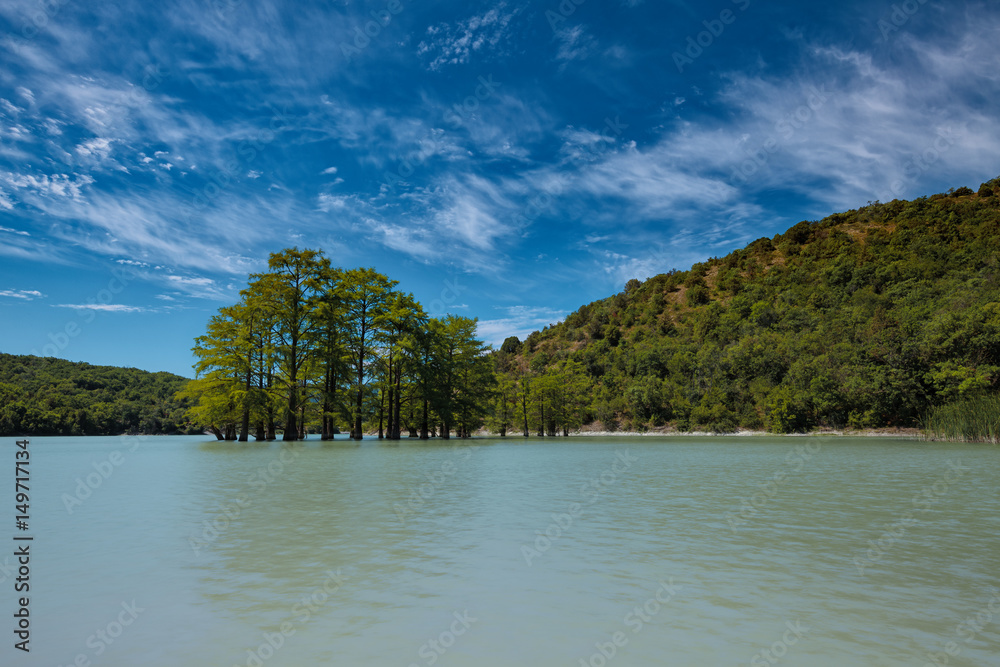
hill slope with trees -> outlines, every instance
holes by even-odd
[[[188,382],[186,378],[164,372],[152,373],[138,369],[91,365],[54,358],[0,354],[0,436],[58,435],[116,435],[125,433],[162,434],[201,432],[187,421],[188,403],[174,395]]]
[[[968,187],[912,201],[877,202],[813,222],[802,222],[772,238],[761,238],[730,254],[643,281],[630,280],[623,292],[580,308],[559,324],[532,334],[523,342],[510,338],[495,355],[501,389],[507,387],[510,398],[499,397],[493,421],[526,431],[553,421],[552,409],[561,404],[556,421],[571,427],[598,421],[603,428],[637,430],[670,425],[680,430],[765,429],[776,432],[804,431],[817,427],[918,427],[931,408],[997,392],[1000,378],[1000,179],[993,179],[974,191]],[[532,387],[548,387],[550,417],[543,416],[545,402]]]

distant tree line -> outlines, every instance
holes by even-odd
[[[342,269],[333,266],[321,251],[290,249],[270,255],[267,272],[252,275],[239,303],[220,309],[194,347],[197,376],[181,394],[195,401],[194,418],[209,427],[219,439],[247,441],[251,435],[258,440],[293,440],[304,439],[312,431],[329,440],[345,425],[351,438],[360,439],[365,432],[376,432],[380,438],[451,436],[468,436],[482,425],[490,407],[494,380],[487,346],[476,338],[476,320],[452,315],[431,319],[412,295],[395,290],[397,282],[369,268]]]
[[[58,435],[180,434],[201,432],[201,428],[189,421],[187,400],[176,396],[188,379],[168,373],[151,373],[137,369],[90,365],[53,358],[0,354],[0,436]]]

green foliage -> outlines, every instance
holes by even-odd
[[[64,435],[177,434],[200,432],[200,428],[189,421],[188,401],[174,395],[188,380],[169,373],[152,373],[132,368],[121,368],[72,362],[59,359],[0,354],[0,436]]]
[[[486,347],[475,338],[477,320],[450,316],[443,320],[429,319],[412,296],[395,290],[396,282],[370,268],[343,270],[331,266],[321,251],[292,248],[271,255],[266,273],[253,275],[238,304],[223,308],[209,322],[206,334],[196,339],[197,377],[179,394],[196,402],[193,413],[221,439],[247,441],[252,429],[256,439],[274,439],[281,430],[283,440],[296,440],[318,431],[327,440],[347,424],[354,438],[376,430],[381,438],[400,439],[403,431],[423,437],[436,430],[445,438],[454,430],[465,437],[482,425],[492,397],[494,378]]]
[[[647,428],[670,424],[681,430],[731,430],[737,428],[765,428],[779,432],[805,431],[818,427],[915,427],[933,407],[1000,391],[1000,177],[983,184],[977,192],[961,187],[941,196],[868,205],[816,221],[803,221],[771,239],[759,239],[731,254],[640,282],[630,280],[623,292],[582,307],[558,325],[530,335],[524,346],[504,361],[505,368],[520,368],[538,378],[570,362],[579,364],[589,398],[584,421],[599,420],[605,428]]]
[[[992,395],[975,397],[936,407],[930,411],[925,419],[924,428],[926,434],[932,439],[963,442],[986,442],[995,444],[1000,443],[1000,395]]]

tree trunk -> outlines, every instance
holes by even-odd
[[[269,398],[267,405],[267,434],[266,438],[268,441],[272,441],[276,440],[276,428],[274,420],[274,407],[270,400],[270,391],[273,385],[273,379],[272,370],[269,369],[267,376],[267,386]]]
[[[324,425],[323,440],[333,440],[337,430],[332,412],[336,398],[337,380],[337,374],[332,368],[328,366],[326,377],[324,412],[323,425]]]
[[[210,424],[209,428],[218,440],[220,441],[224,440],[224,436],[218,427],[213,424]]]
[[[385,397],[384,390],[379,390],[379,401],[378,424],[378,437],[380,440],[384,439],[383,425]]]
[[[298,386],[294,378],[290,380],[291,385],[286,413],[286,422],[284,426],[283,436],[282,441],[291,441],[296,440],[298,436],[297,415],[297,407]]]
[[[527,414],[526,391],[522,391],[522,399],[523,421],[523,437],[528,438],[530,434],[529,431],[528,418]]]
[[[363,396],[363,389],[359,388],[357,393],[356,404],[356,411],[354,423],[352,430],[352,437],[359,440],[362,439],[362,418]]]
[[[401,391],[402,367],[398,365],[396,373],[395,414],[396,413],[394,438],[398,440],[401,436]]]
[[[239,442],[247,442],[249,437],[250,423],[250,414],[249,405],[246,404],[249,397],[249,392],[251,388],[252,378],[252,373],[248,370],[245,383],[244,406],[242,414],[241,426],[239,438]]]
[[[427,440],[429,436],[428,431],[429,431],[428,424],[428,400],[425,398],[423,402],[423,408],[422,419],[420,429],[420,439]]]
[[[263,421],[258,421],[256,425],[255,440],[258,441],[263,441],[267,439],[265,425]]]

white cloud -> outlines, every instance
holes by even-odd
[[[169,275],[165,278],[173,284],[188,286],[205,287],[215,285],[215,281],[212,279],[204,277],[189,277],[174,275]]]
[[[561,61],[582,60],[587,58],[598,46],[597,40],[587,33],[582,25],[578,24],[571,27],[560,28],[556,33],[556,37],[559,41],[559,48],[556,55],[556,59]]]
[[[643,281],[653,276],[664,272],[671,267],[665,265],[668,256],[659,254],[649,257],[641,258],[628,256],[610,251],[603,251],[599,254],[603,259],[603,270],[612,280],[615,284],[621,287],[629,280],[634,278]]]
[[[5,227],[0,226],[0,232],[7,233],[24,236],[30,236],[30,233],[25,231],[17,230]]]
[[[15,174],[10,172],[0,172],[0,180],[6,183],[10,187],[25,191],[30,195],[36,195],[54,197],[64,197],[79,200],[84,187],[93,183],[95,179],[87,174],[79,175],[56,174],[48,175]]]
[[[506,12],[506,2],[501,3],[480,16],[475,16],[452,25],[444,23],[431,26],[427,29],[427,38],[418,44],[417,53],[430,57],[429,69],[438,70],[444,66],[468,63],[473,54],[503,56],[501,46],[511,40],[514,33],[511,24],[513,20],[520,12],[520,7]]]
[[[499,347],[505,338],[516,335],[522,341],[532,332],[562,321],[568,312],[544,307],[535,307],[520,305],[501,308],[505,313],[504,317],[478,321],[477,334],[481,339],[495,347]]]
[[[44,298],[45,295],[36,290],[0,290],[0,297],[7,297],[31,301],[37,298]]]
[[[340,196],[327,193],[321,193],[317,198],[317,210],[327,213],[334,211],[342,211],[346,209],[350,203],[355,200],[353,196]]]
[[[53,307],[67,308],[78,310],[89,310],[105,312],[134,313],[151,312],[151,309],[135,306],[131,306],[120,304],[53,304]]]
[[[92,157],[98,160],[104,160],[109,157],[113,140],[108,138],[97,137],[84,142],[76,147],[76,153],[82,157]]]
[[[337,173],[338,172],[338,168],[334,166],[325,169],[321,171],[321,175],[332,175]]]
[[[173,294],[190,296],[195,298],[210,299],[218,299],[231,298],[233,291],[230,286],[222,286],[214,279],[202,276],[191,276],[167,275],[165,278],[169,287],[174,290]]]

